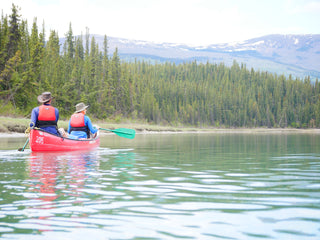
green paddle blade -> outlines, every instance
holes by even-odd
[[[112,130],[111,129],[99,128],[99,130],[103,130],[112,132],[118,135],[118,136],[130,139],[133,139],[135,136],[135,131],[134,129],[120,128]]]

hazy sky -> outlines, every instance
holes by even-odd
[[[0,8],[4,15],[11,15],[12,3],[21,8],[20,13],[23,19],[27,19],[30,28],[36,16],[38,28],[41,28],[44,20],[48,38],[51,29],[58,31],[59,37],[63,37],[68,30],[71,22],[74,35],[85,34],[87,26],[90,34],[98,34],[117,37],[158,42],[185,43],[193,45],[202,45],[240,41],[269,34],[320,34],[320,0],[0,0]]]

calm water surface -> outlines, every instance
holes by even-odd
[[[160,134],[156,135],[137,135],[133,141],[113,135],[103,137],[100,148],[92,152],[33,153],[28,149],[18,153],[17,148],[24,146],[25,138],[1,138],[0,146],[0,239],[95,239],[286,239],[320,239],[320,135],[274,134],[249,135],[243,134]]]

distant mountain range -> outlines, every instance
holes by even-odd
[[[205,63],[208,61],[211,63],[218,63],[222,62],[226,65],[231,65],[235,59],[239,64],[244,63],[248,69],[252,68],[256,70],[272,72],[272,73],[283,74],[287,76],[290,74],[294,77],[298,77],[303,79],[308,75],[313,80],[320,77],[320,34],[296,35],[280,35],[268,35],[239,42],[219,44],[214,44],[206,46],[189,46],[184,44],[164,43],[159,43],[111,37],[107,36],[108,40],[109,54],[112,54],[117,46],[120,58],[129,61],[136,59],[154,62],[163,62],[168,61],[178,63],[195,61]],[[90,39],[93,36],[101,48],[103,45],[104,35],[90,35]]]

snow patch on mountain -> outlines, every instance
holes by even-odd
[[[257,70],[272,72],[279,74],[292,75],[303,79],[304,77],[309,76],[313,79],[320,78],[320,34],[288,35],[275,34],[273,35],[268,35],[239,42],[223,43],[204,46],[193,46],[185,44],[173,43],[161,43],[112,37],[108,37],[108,49],[110,56],[117,47],[120,56],[127,60],[141,59],[160,62],[169,61],[177,63],[188,62],[196,60],[199,63],[203,62],[220,63],[222,62],[227,65],[231,65],[235,59],[238,63],[244,64],[249,68],[253,68]],[[104,36],[98,35],[91,35],[102,49],[103,46]],[[61,39],[62,46],[65,39]]]

